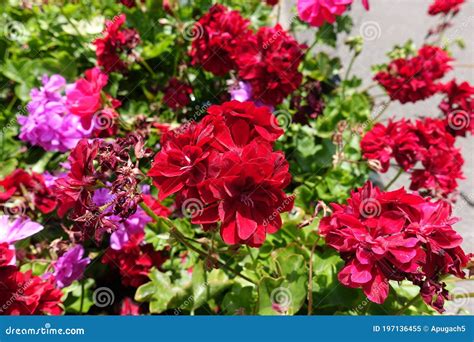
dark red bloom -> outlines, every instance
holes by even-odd
[[[412,173],[410,189],[427,191],[430,195],[438,197],[447,197],[456,191],[458,185],[457,180],[463,179],[462,166],[464,162],[459,150],[455,146],[455,139],[446,129],[444,120],[427,118],[415,121],[415,125],[405,120],[395,121],[390,121],[387,126],[378,123],[364,137],[360,143],[364,158],[380,161],[382,173],[387,171],[392,157],[403,169]],[[421,162],[423,169],[414,168],[417,162]]]
[[[452,67],[448,63],[452,60],[444,50],[434,46],[423,46],[418,52],[417,56],[408,59],[402,58],[392,61],[388,66],[387,71],[380,71],[374,78],[388,93],[391,99],[400,101],[401,103],[416,102],[430,97],[440,90],[440,84],[435,82],[444,76]]]
[[[158,198],[161,200],[181,190],[185,187],[194,187],[204,179],[207,173],[208,165],[208,158],[211,152],[209,149],[210,144],[213,139],[213,127],[193,124],[187,126],[180,132],[171,131],[164,135],[162,141],[163,146],[161,151],[157,154],[148,175],[153,178],[154,184],[159,188]]]
[[[57,196],[59,203],[58,210],[58,214],[61,218],[71,209],[78,213],[83,212],[83,207],[88,198],[90,200],[92,188],[96,184],[95,172],[93,162],[98,152],[98,141],[90,143],[86,139],[82,139],[72,151],[69,157],[71,168],[66,177],[60,178],[56,181],[55,186]]]
[[[102,259],[102,263],[110,265],[119,269],[122,279],[122,284],[125,286],[137,287],[149,281],[148,275],[152,267],[159,268],[166,259],[161,252],[155,251],[152,245],[143,243],[143,234],[137,234],[129,238],[131,239],[125,244],[121,250],[108,249]]]
[[[451,134],[457,136],[464,136],[468,133],[474,134],[474,88],[467,82],[457,83],[456,80],[452,80],[452,81],[444,85],[441,90],[446,96],[441,103],[439,107],[446,116],[446,127]]]
[[[242,18],[238,11],[231,11],[224,6],[219,4],[215,4],[210,9],[194,26],[192,34],[194,38],[192,44],[190,54],[193,65],[201,65],[205,70],[209,71],[218,76],[223,76],[231,70],[235,68],[234,56],[236,47],[246,40],[251,33],[248,28],[249,24],[248,20]]]
[[[37,276],[33,276],[31,270],[25,273],[18,271],[15,266],[0,267],[0,314],[11,315],[38,315],[43,314],[60,315],[63,311],[60,305],[62,294],[61,290],[57,289],[55,285],[54,276],[44,280]]]
[[[438,197],[445,197],[449,194],[455,193],[458,187],[458,179],[464,179],[462,168],[464,160],[459,150],[452,148],[448,150],[439,149],[438,147],[433,146],[426,150],[422,161],[423,169],[416,169],[412,172],[410,190],[426,190],[431,195]]]
[[[299,65],[303,57],[303,51],[306,46],[301,45],[278,24],[273,28],[263,27],[254,35],[249,37],[239,44],[235,54],[239,77],[250,85],[252,90],[252,99],[261,102],[265,104],[274,106],[279,104],[301,84],[302,79],[302,75],[298,70]]]
[[[137,46],[140,41],[140,37],[137,31],[133,29],[122,28],[122,27],[126,20],[125,14],[120,14],[111,21],[107,20],[105,24],[106,26],[102,37],[96,39],[93,43],[96,47],[96,53],[98,65],[102,67],[106,73],[125,70],[128,66],[128,62],[122,59],[122,55],[128,56],[132,55],[132,50]]]
[[[291,109],[294,109],[296,112],[292,119],[294,123],[295,122],[303,124],[308,124],[310,120],[314,120],[321,115],[322,115],[325,108],[325,103],[323,99],[323,88],[322,83],[318,81],[310,78],[302,87],[302,92],[296,95],[291,97]]]
[[[404,170],[408,170],[412,168],[419,159],[420,153],[419,139],[413,131],[411,123],[402,120],[396,122],[390,121],[386,128],[382,123],[377,123],[364,137],[361,142],[361,146],[364,158],[369,159],[374,159],[379,161],[382,167],[381,172],[387,172],[391,158],[394,158]]]
[[[56,197],[51,190],[46,186],[44,178],[42,175],[34,172],[28,173],[22,169],[17,169],[0,182],[0,187],[3,187],[3,192],[0,191],[0,205],[10,200],[14,197],[21,197],[45,214],[52,212],[56,208],[57,202]],[[26,209],[27,205],[26,205],[21,209]],[[5,207],[5,211],[9,210]]]
[[[431,15],[436,15],[442,13],[446,15],[450,13],[457,13],[460,9],[461,5],[466,1],[464,0],[435,0],[430,6],[428,12]]]
[[[140,315],[140,306],[136,303],[130,298],[126,297],[122,302],[121,306],[120,315],[124,316],[122,315],[136,316]]]
[[[167,133],[162,140],[162,149],[156,156],[149,173],[158,189],[160,200],[177,192],[176,206],[181,208],[182,214],[187,215],[191,210],[191,222],[202,225],[204,229],[213,229],[221,222],[221,235],[227,244],[247,244],[251,246],[261,246],[267,233],[275,233],[281,226],[280,213],[289,211],[293,204],[293,196],[287,196],[283,191],[290,181],[289,166],[282,152],[273,152],[273,144],[283,132],[278,126],[276,120],[267,107],[257,107],[251,102],[230,101],[220,105],[211,106],[208,110],[208,114],[201,122],[188,124],[181,128]]]
[[[172,78],[165,89],[164,92],[163,102],[168,106],[173,109],[181,108],[187,106],[190,101],[190,96],[193,91],[192,87],[187,84],[182,82],[175,78]]]
[[[409,194],[403,188],[392,192],[383,192],[369,183],[353,192],[346,205],[332,204],[334,211],[332,215],[321,220],[320,227],[320,234],[325,237],[327,244],[340,252],[347,265],[339,273],[339,281],[348,287],[361,288],[370,300],[381,305],[389,294],[389,280],[400,281],[406,279],[420,286],[423,299],[437,310],[442,311],[442,302],[433,300],[435,292],[440,293],[444,286],[440,279],[448,273],[463,278],[464,274],[462,268],[466,266],[469,257],[461,250],[462,237],[451,227],[457,220],[451,217],[451,206],[445,201],[432,202],[416,194]]]
[[[266,0],[264,1],[268,4],[266,5],[273,6],[274,6],[278,4],[279,0]]]
[[[158,216],[167,217],[171,214],[171,210],[162,204],[156,199],[150,195],[144,194],[142,194],[142,198],[144,203]]]
[[[213,105],[208,108],[208,115],[203,120],[203,125],[207,125],[215,127],[214,132],[216,140],[221,144],[223,148],[231,150],[245,146],[255,139],[262,139],[267,142],[272,143],[278,139],[283,134],[283,130],[279,126],[274,116],[266,106],[258,107],[252,102],[229,101],[219,105]]]
[[[290,182],[289,166],[282,152],[272,152],[272,147],[267,143],[254,141],[247,145],[238,153],[231,151],[212,160],[211,164],[218,163],[223,166],[217,178],[204,181],[198,187],[202,199],[208,206],[201,214],[194,217],[191,222],[205,224],[220,220],[222,222],[221,235],[224,241],[229,244],[247,244],[256,248],[264,243],[267,232],[271,234],[276,232],[282,225],[280,214],[291,210],[294,198],[285,194],[283,190]]]
[[[8,243],[0,243],[0,274],[2,268],[11,264],[15,257],[15,251],[10,248]]]
[[[120,0],[119,2],[126,6],[127,8],[131,8],[136,7],[136,0]]]

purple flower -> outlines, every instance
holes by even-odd
[[[250,100],[252,96],[252,90],[250,84],[249,84],[245,82],[239,81],[238,84],[232,85],[229,91],[231,96],[231,100],[236,100],[242,102],[244,102]]]
[[[81,138],[88,137],[91,133],[91,129],[87,130],[82,126],[81,121],[79,117],[70,113],[65,105],[66,98],[61,94],[66,85],[65,79],[59,75],[52,75],[50,79],[45,75],[42,79],[43,86],[39,89],[35,88],[30,91],[31,101],[27,104],[28,116],[18,116],[18,122],[21,126],[20,139],[41,147],[48,151],[56,151],[65,152],[74,147]]]
[[[9,218],[9,216],[3,215],[0,218],[0,243],[9,243],[11,251],[15,249],[14,244],[16,242],[31,236],[40,231],[43,230],[44,227],[38,223],[32,221],[28,218],[23,218],[19,217],[12,221]],[[9,264],[13,265],[17,262],[15,256]]]
[[[57,286],[61,288],[69,286],[72,282],[81,278],[87,265],[90,263],[89,257],[83,258],[84,252],[84,248],[80,245],[76,245],[60,257],[53,265],[54,269],[54,274]]]
[[[28,218],[17,218],[13,221],[10,221],[9,216],[3,214],[0,218],[0,243],[7,243],[12,244],[18,241],[26,238],[33,235],[38,232],[44,229],[44,227],[38,223],[32,221]]]
[[[112,233],[110,239],[110,245],[112,249],[117,250],[121,250],[126,242],[130,241],[130,236],[136,234],[140,234],[144,232],[145,225],[152,221],[149,216],[140,208],[137,208],[137,210],[135,213],[122,223],[118,224],[117,230]]]
[[[250,101],[254,102],[256,106],[260,107],[263,106],[267,106],[271,111],[275,110],[273,106],[267,105],[260,101],[256,101],[252,99],[252,89],[250,84],[239,80],[237,84],[231,84],[230,89],[229,87],[229,92],[231,96],[231,100],[236,100],[240,102]]]

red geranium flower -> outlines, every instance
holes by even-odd
[[[278,24],[273,28],[263,27],[258,31],[256,35],[249,37],[240,43],[235,54],[239,77],[250,85],[252,90],[252,99],[261,102],[265,104],[274,106],[279,104],[302,83],[302,74],[297,70],[302,59],[305,46],[301,45]]]
[[[446,127],[451,134],[457,136],[465,136],[469,132],[474,135],[474,88],[467,82],[457,83],[456,80],[453,80],[442,87],[442,92],[447,96],[441,103],[439,107],[446,116]]]
[[[387,172],[392,157],[403,169],[412,173],[410,189],[415,190],[426,190],[431,195],[438,197],[447,197],[456,191],[458,185],[457,180],[463,179],[462,166],[464,162],[459,150],[454,147],[455,139],[446,129],[444,120],[426,118],[413,124],[405,120],[395,121],[390,121],[386,127],[379,123],[365,135],[361,142],[361,147],[364,158],[378,160],[382,167],[380,172]],[[423,169],[413,169],[418,161],[422,163]]]
[[[433,95],[440,90],[440,84],[434,82],[442,77],[452,68],[448,63],[452,60],[445,51],[437,47],[431,46],[424,46],[418,51],[418,55],[409,59],[402,58],[392,61],[388,66],[387,70],[377,73],[374,79],[382,85],[388,93],[391,99],[400,101],[401,103],[414,102],[425,99]]]
[[[0,267],[0,314],[11,315],[38,315],[42,314],[59,315],[63,311],[60,305],[62,294],[61,290],[57,289],[55,285],[54,277],[49,277],[46,281],[37,276],[33,276],[31,270],[25,273],[19,272],[15,266]]]
[[[368,183],[363,187],[353,192],[346,205],[333,204],[334,214],[322,219],[320,225],[320,234],[325,237],[327,244],[340,252],[347,265],[339,273],[339,281],[348,287],[361,288],[371,301],[382,304],[388,296],[390,280],[400,281],[406,279],[421,287],[422,296],[427,303],[442,313],[442,303],[433,301],[434,288],[443,289],[444,285],[440,279],[448,273],[463,278],[462,268],[466,266],[468,259],[460,247],[462,239],[451,227],[457,221],[451,217],[451,206],[445,201],[432,202],[416,194],[409,194],[403,189],[385,193]],[[436,285],[428,290],[429,284]]]
[[[57,202],[56,198],[52,191],[46,186],[43,175],[34,172],[28,173],[22,169],[17,169],[0,182],[0,187],[3,187],[4,191],[0,193],[0,204],[9,201],[15,196],[19,196],[25,198],[43,213],[47,214],[51,212],[56,208]]]
[[[193,91],[192,87],[187,84],[182,82],[175,78],[172,78],[169,82],[167,86],[164,91],[164,95],[163,100],[166,105],[173,109],[184,107],[188,105],[190,101],[190,95]]]
[[[182,128],[169,132],[163,137],[162,150],[158,153],[148,174],[159,190],[159,200],[177,192],[176,206],[181,208],[183,215],[190,208],[192,222],[203,225],[204,229],[216,228],[218,222],[222,222],[221,235],[227,244],[247,244],[251,246],[261,246],[267,233],[275,233],[281,226],[280,213],[289,211],[293,204],[293,197],[289,197],[282,191],[290,182],[289,166],[282,152],[273,152],[273,143],[283,132],[277,125],[275,118],[267,107],[257,107],[251,102],[230,101],[218,106],[211,106],[208,110],[209,114],[200,122],[188,124]]]
[[[137,46],[140,41],[139,33],[133,29],[120,29],[126,20],[125,14],[120,14],[111,21],[107,20],[105,24],[106,26],[102,38],[97,38],[93,43],[96,47],[96,53],[98,65],[103,67],[105,72],[108,73],[115,71],[125,70],[128,63],[122,60],[122,53],[128,56],[132,54],[131,50]]]
[[[10,245],[7,243],[0,243],[0,274],[2,268],[11,264],[15,257],[15,250],[10,248]]]
[[[84,205],[91,195],[91,188],[96,184],[95,172],[93,162],[98,152],[98,143],[96,140],[90,143],[86,139],[82,139],[72,151],[69,157],[69,161],[71,166],[70,172],[65,177],[57,179],[55,185],[56,192],[59,203],[58,210],[58,214],[61,218],[71,209],[78,213],[82,212]]]
[[[152,166],[147,174],[153,178],[154,184],[159,188],[158,198],[161,200],[181,190],[186,186],[195,186],[205,178],[208,166],[208,158],[211,152],[209,149],[210,143],[213,138],[213,127],[193,124],[186,125],[182,132],[170,131],[164,135],[162,141],[163,145],[162,149],[156,156]]]
[[[450,194],[455,193],[458,187],[457,179],[463,179],[462,165],[464,164],[464,160],[459,150],[452,148],[448,150],[444,150],[434,146],[426,150],[422,161],[423,169],[416,169],[412,172],[410,190],[427,190],[429,194],[438,197],[446,197]]]
[[[464,0],[435,0],[430,6],[428,12],[429,14],[433,16],[442,13],[446,15],[450,13],[456,13],[460,10],[460,6],[466,1]]]
[[[203,125],[211,125],[215,127],[215,138],[223,147],[230,150],[247,145],[252,141],[256,139],[262,139],[273,144],[284,132],[279,126],[274,116],[266,106],[258,107],[252,102],[229,101],[231,102],[226,102],[221,105],[213,105],[208,108],[208,114],[203,120]]]
[[[290,182],[289,166],[282,152],[272,152],[272,146],[261,141],[254,141],[244,147],[240,153],[228,152],[212,161],[223,165],[220,174],[214,179],[210,179],[203,182],[198,186],[202,200],[210,206],[199,215],[194,216],[191,222],[207,224],[213,221],[222,221],[221,234],[225,243],[232,244],[247,244],[254,247],[259,247],[264,242],[266,233],[275,233],[282,225],[280,213],[291,211],[293,204],[294,197],[287,197],[283,190]]]
[[[238,11],[231,11],[224,6],[219,4],[214,4],[210,9],[195,25],[193,29],[193,38],[190,54],[193,65],[200,65],[206,70],[211,72],[216,75],[220,76],[224,75],[235,68],[234,56],[236,47],[246,40],[251,33],[248,28],[249,24],[248,20],[242,18]]]
[[[152,267],[159,268],[166,259],[161,252],[155,251],[152,245],[143,243],[143,234],[137,234],[131,236],[129,241],[125,243],[122,249],[118,250],[108,249],[102,259],[102,263],[110,265],[119,269],[122,279],[122,284],[125,286],[138,287],[149,280],[148,275]]]

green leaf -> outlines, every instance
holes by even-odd
[[[64,295],[63,304],[65,308],[66,313],[73,314],[77,314],[81,313],[81,300],[82,302],[82,313],[87,313],[94,304],[93,299],[93,289],[95,285],[95,280],[90,278],[84,279],[80,281],[75,281],[69,286],[62,289]],[[84,288],[80,282],[84,282]]]
[[[193,309],[200,307],[208,298],[209,292],[209,284],[207,283],[205,271],[203,262],[199,261],[193,268],[192,281],[192,287],[194,300]]]
[[[285,298],[289,298],[289,297],[282,286],[284,279],[282,278],[275,279],[268,277],[263,277],[260,282],[258,286],[258,314],[263,315],[277,315],[278,313],[274,307],[274,301],[273,296],[280,294],[285,296]],[[284,301],[282,300],[283,304],[288,303],[288,300]]]
[[[224,297],[222,303],[223,311],[228,315],[250,315],[254,313],[254,309],[256,304],[257,296],[257,292],[253,286],[247,286],[243,287],[240,283],[236,283],[227,293]]]
[[[177,292],[173,286],[172,288],[170,277],[166,274],[154,268],[149,275],[151,282],[145,284],[139,287],[135,295],[135,300],[142,302],[146,301],[150,302],[149,307],[151,313],[162,313],[168,309],[168,305]]]

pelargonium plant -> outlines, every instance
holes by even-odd
[[[0,38],[3,52],[0,73],[2,106],[0,118],[0,315],[56,315],[93,314],[320,315],[435,314],[464,309],[450,303],[459,297],[460,280],[468,281],[474,264],[458,227],[463,213],[452,212],[465,196],[459,182],[468,178],[459,139],[470,139],[474,131],[474,87],[466,80],[452,76],[458,47],[464,44],[445,33],[463,10],[465,1],[430,1],[425,12],[439,22],[419,45],[401,42],[373,67],[373,75],[367,79],[357,76],[351,68],[369,40],[350,18],[355,6],[362,6],[362,14],[380,5],[375,1],[331,0],[297,0],[289,26],[280,19],[282,1],[195,1],[185,6],[177,1],[150,2],[132,1],[101,2],[93,0],[90,7],[72,3],[59,7],[46,1],[23,1],[19,9],[7,4],[3,18],[24,22],[24,29]],[[400,105],[425,102],[418,116],[412,116]],[[345,66],[335,47],[343,42],[352,56]]]

